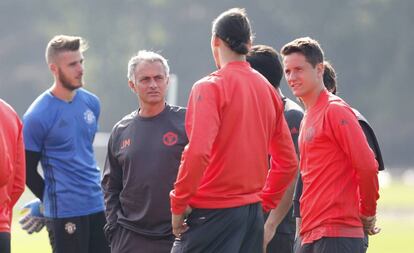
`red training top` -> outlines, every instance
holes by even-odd
[[[310,243],[323,237],[347,237],[360,238],[364,236],[360,215],[371,216],[376,215],[376,202],[379,197],[377,172],[378,165],[373,152],[367,142],[363,132],[353,111],[342,99],[330,93],[325,89],[320,94],[316,104],[307,111],[303,119],[299,138],[300,152],[300,165],[303,182],[303,193],[300,201],[302,218],[301,235],[304,243]]]
[[[25,184],[25,158],[22,133],[22,124],[16,112],[6,103],[0,99],[0,117],[1,121],[0,126],[0,232],[10,232],[12,216],[12,211],[13,207],[23,192]]]
[[[290,133],[284,118],[282,101],[273,88],[264,77],[250,67],[248,62],[230,62],[221,69],[198,81],[194,86],[190,95],[186,117],[186,130],[190,141],[184,150],[174,190],[170,192],[172,213],[177,214],[182,214],[188,204],[194,208],[225,208],[236,207],[259,202],[263,200],[263,207],[266,211],[276,206],[290,182],[295,176],[297,168],[297,160]],[[272,155],[271,167],[265,188],[264,188],[269,163],[268,154]]]

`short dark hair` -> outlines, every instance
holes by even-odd
[[[324,61],[324,68],[323,79],[325,87],[326,87],[331,93],[336,94],[337,90],[337,78],[335,70],[329,61]]]
[[[69,51],[76,51],[80,50],[82,52],[86,51],[88,47],[87,42],[81,37],[75,36],[61,35],[57,35],[52,38],[49,42],[46,48],[46,59],[47,63],[50,63],[56,55],[62,52]]]
[[[213,21],[212,30],[212,34],[216,36],[222,40],[227,43],[231,50],[239,54],[244,55],[248,53],[248,45],[252,40],[252,34],[251,29],[250,22],[244,9],[238,8],[233,8],[226,11],[221,14]]]
[[[283,68],[279,59],[279,56],[275,49],[269,46],[265,45],[254,45],[250,50],[247,55],[246,59],[250,64],[252,68],[253,68],[263,75],[275,88],[279,88],[280,84],[283,74]]]
[[[303,37],[294,40],[288,43],[282,47],[281,52],[281,56],[285,56],[289,55],[293,53],[299,53],[305,56],[306,60],[314,67],[319,63],[323,63],[324,59],[324,53],[318,41],[315,40],[309,37]]]

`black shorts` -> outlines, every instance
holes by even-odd
[[[263,229],[264,225],[262,208],[260,203],[257,203],[239,207],[222,209],[194,209],[186,221],[190,228],[182,235],[181,239],[176,239],[172,248],[171,253],[227,253],[234,252],[243,253],[262,252],[263,248]]]
[[[298,253],[355,253],[364,253],[364,247],[363,238],[359,238],[337,237],[324,237],[320,239],[311,243],[303,244],[300,249]]]
[[[172,235],[168,237],[160,238],[152,238],[142,235],[123,227],[118,224],[114,229],[111,240],[111,252],[114,253],[170,253],[174,240],[174,236]]]
[[[84,216],[65,218],[59,218],[47,219],[46,225],[49,235],[50,242],[52,247],[53,253],[110,253],[110,249],[107,241],[104,235],[103,227],[106,222],[104,212],[97,213]]]
[[[0,232],[0,252],[3,253],[10,253],[10,233],[8,232]]]
[[[267,253],[294,253],[293,248],[295,236],[295,234],[291,233],[275,233],[275,235],[269,243],[267,247]]]

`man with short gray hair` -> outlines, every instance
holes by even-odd
[[[165,253],[170,252],[174,239],[172,234],[169,195],[177,174],[182,152],[188,141],[184,127],[185,109],[180,107],[166,104],[165,97],[169,81],[169,68],[166,58],[154,52],[142,50],[131,58],[128,64],[128,82],[130,90],[138,96],[138,109],[127,115],[114,126],[108,145],[108,150],[103,175],[102,186],[104,193],[107,223],[105,227],[105,232],[110,243],[112,252],[157,253]]]

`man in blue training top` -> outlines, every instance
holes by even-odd
[[[98,120],[100,112],[100,106],[98,97],[82,88],[84,68],[83,63],[83,53],[87,48],[85,41],[80,37],[59,35],[52,38],[46,49],[46,60],[54,78],[54,84],[35,100],[24,115],[24,137],[27,161],[26,160],[27,185],[43,204],[46,225],[53,251],[58,253],[77,252],[88,252],[104,253],[110,251],[103,232],[105,222],[103,196],[100,186],[100,172],[95,159],[92,145],[98,126]],[[37,172],[37,166],[40,160],[42,166],[44,178]],[[32,209],[39,209],[39,205],[32,204],[26,206]],[[29,233],[33,227],[27,226]],[[35,222],[41,222],[41,219],[36,219]],[[38,225],[36,231],[42,228]],[[38,213],[32,210],[31,214]]]

